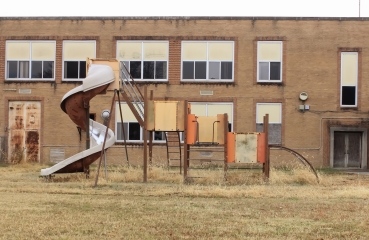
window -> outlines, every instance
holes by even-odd
[[[143,140],[143,130],[136,119],[134,115],[127,104],[125,103],[121,103],[121,107],[122,111],[123,119],[124,132],[126,136],[126,140],[130,142],[142,142]],[[116,141],[119,142],[124,142],[124,138],[122,134],[122,124],[120,116],[119,106],[117,101],[117,105],[115,109],[116,135]],[[165,137],[164,134],[166,133],[159,131],[155,131],[153,134],[153,141],[156,142],[161,142],[165,141]]]
[[[233,103],[210,102],[192,102],[191,105],[191,114],[195,114],[197,116],[217,116],[217,114],[222,114],[227,113],[228,117],[228,122],[229,122],[228,126],[228,130],[231,132],[233,129]]]
[[[281,139],[281,135],[282,113],[282,107],[281,103],[257,103],[256,108],[256,131],[259,132],[263,132],[263,117],[267,114],[269,114],[269,121],[268,138],[269,144],[280,144],[282,143]]]
[[[341,52],[341,103],[341,107],[357,107],[357,94],[358,74],[358,52]]]
[[[168,48],[169,44],[165,41],[117,41],[117,59],[124,63],[130,72],[132,76],[135,80],[154,81],[167,81],[168,70]]]
[[[225,41],[221,42],[217,41],[206,42],[200,41],[182,41],[182,80],[187,81],[233,81],[233,59],[234,45],[233,41]]]
[[[31,79],[44,80],[54,80],[55,64],[55,51],[56,47],[55,41],[6,41],[6,80],[27,80]]]
[[[63,80],[83,80],[86,76],[86,58],[96,58],[96,41],[63,41]]]
[[[282,42],[278,41],[259,41],[257,47],[257,82],[282,82]]]

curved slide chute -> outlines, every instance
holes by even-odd
[[[83,84],[71,90],[65,94],[60,105],[62,110],[66,113],[77,126],[86,131],[87,126],[86,121],[87,110],[89,105],[89,101],[98,94],[105,94],[110,83],[114,82],[115,78],[112,68],[106,65],[91,64],[87,76],[83,81]],[[41,170],[41,176],[46,176],[58,173],[68,173],[83,172],[88,173],[89,165],[95,161],[100,157],[107,127],[91,119],[89,120],[90,142],[90,148],[83,151],[72,156],[67,159],[62,161],[51,167]],[[105,148],[106,149],[113,145],[115,142],[114,132],[110,129],[109,129],[106,137]]]

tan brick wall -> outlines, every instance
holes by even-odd
[[[1,21],[0,46],[0,102],[0,112],[5,113],[0,119],[0,135],[7,135],[4,129],[7,125],[6,112],[6,100],[22,97],[17,91],[20,87],[33,89],[30,97],[43,98],[43,161],[48,161],[49,149],[55,146],[65,148],[67,157],[83,149],[85,144],[85,133],[80,141],[76,127],[59,106],[61,99],[66,92],[80,84],[79,82],[62,82],[62,41],[74,39],[86,40],[91,39],[96,40],[98,58],[115,58],[116,41],[125,39],[148,40],[169,40],[169,83],[147,83],[149,91],[154,90],[154,99],[201,101],[225,101],[234,103],[234,130],[240,132],[255,131],[255,102],[283,102],[282,137],[283,145],[308,154],[315,166],[329,166],[329,127],[344,125],[368,127],[367,121],[369,109],[366,97],[369,93],[369,45],[365,34],[369,26],[369,19],[360,20],[348,19],[293,19],[211,18],[182,19],[178,18],[151,19],[123,18],[110,19],[80,18],[3,19]],[[235,40],[234,67],[234,83],[181,83],[181,40]],[[27,82],[5,81],[5,41],[10,39],[25,40],[34,40],[47,39],[56,41],[56,82]],[[256,82],[256,45],[258,40],[283,40],[283,82],[279,84],[260,84]],[[359,88],[358,108],[346,110],[340,108],[339,103],[340,90],[339,81],[339,54],[343,49],[359,49]],[[110,108],[112,91],[105,95],[99,95],[91,101],[90,113],[96,113],[97,121],[102,121],[100,114],[102,110]],[[118,162],[125,157],[123,145],[116,145],[107,152],[111,162]],[[302,103],[298,98],[298,94],[305,90],[309,95],[308,104],[311,110],[304,113],[298,112],[298,105]],[[130,156],[136,160],[142,157],[142,146],[130,146]],[[200,96],[200,90],[214,90],[214,96]],[[164,158],[161,147],[155,147],[154,154]],[[339,117],[353,117],[358,118],[351,121],[340,119],[333,120]],[[332,117],[334,124],[321,119]],[[5,89],[17,89],[16,93]]]

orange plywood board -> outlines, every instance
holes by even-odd
[[[258,135],[257,152],[257,161],[260,163],[265,163],[265,162],[266,156],[265,158],[266,150],[266,135],[265,133],[261,133]]]
[[[155,101],[155,130],[158,131],[177,131],[177,116],[176,118],[177,112],[177,101],[170,101],[172,102],[166,101]]]
[[[198,141],[201,142],[217,142],[217,123],[213,123],[217,121],[217,117],[215,116],[211,116],[203,117],[205,116],[200,116],[197,118],[198,126]],[[214,132],[213,129],[213,125],[214,127]]]
[[[232,163],[236,162],[235,161],[235,133],[231,132],[228,132],[227,135],[227,152],[228,156],[227,158],[227,162]]]
[[[191,144],[191,145],[195,143],[197,138],[197,127],[196,116],[193,114],[188,114],[187,117],[187,144]]]

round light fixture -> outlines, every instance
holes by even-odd
[[[101,114],[101,116],[103,119],[104,120],[108,120],[110,116],[110,111],[108,110],[103,110]]]
[[[299,95],[299,99],[302,101],[306,101],[308,98],[308,94],[305,92],[301,92]]]

